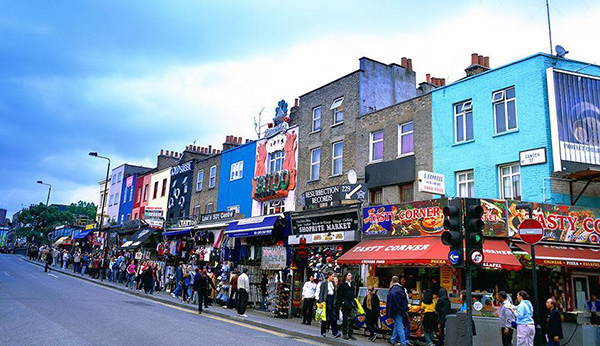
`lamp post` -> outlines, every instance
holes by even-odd
[[[48,206],[49,202],[50,195],[51,191],[51,184],[45,183],[43,181],[39,180],[36,182],[39,184],[45,185],[49,187],[47,199],[46,206]]]
[[[104,188],[102,195],[101,206],[101,216],[100,221],[99,232],[103,231],[102,230],[104,211],[107,189],[107,184],[109,176],[110,166],[110,159],[107,157],[101,156],[96,152],[90,152],[89,155],[95,157],[99,158],[106,159],[108,162],[105,181]],[[106,238],[104,241],[105,245],[106,245]],[[105,252],[106,250],[106,246],[103,247],[105,247]]]

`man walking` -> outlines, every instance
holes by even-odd
[[[45,272],[47,272],[51,271],[51,267],[53,259],[52,254],[51,252],[47,252],[45,255]]]
[[[203,311],[203,306],[208,309],[208,291],[209,287],[215,288],[213,281],[208,277],[206,269],[203,269],[201,274],[196,274],[194,278],[193,287],[197,293],[198,299],[198,311],[200,315]]]
[[[238,316],[244,317],[248,317],[245,312],[248,301],[248,293],[250,288],[249,283],[249,279],[247,275],[248,268],[244,268],[242,274],[238,278],[238,293],[239,297],[238,308]]]
[[[174,277],[174,281],[176,285],[175,289],[171,294],[173,297],[178,298],[181,293],[183,281],[183,270],[184,272],[183,266],[183,262],[180,261],[175,273]]]
[[[315,297],[317,286],[318,285],[314,282],[314,278],[311,274],[308,281],[304,285],[302,291],[302,297],[301,297],[303,304],[302,308],[303,324],[310,325],[311,323],[315,301]]]
[[[392,276],[392,286],[388,294],[386,307],[388,318],[392,318],[394,320],[393,331],[390,341],[394,346],[397,342],[402,346],[407,345],[406,341],[404,324],[404,320],[408,318],[407,314],[408,306],[408,298],[405,290],[400,284],[399,276]]]
[[[80,252],[77,251],[74,255],[74,273],[79,273],[81,268],[80,267],[81,260],[81,256]]]
[[[502,344],[504,346],[512,346],[513,334],[514,330],[512,326],[512,322],[515,321],[515,317],[513,313],[509,308],[512,306],[508,300],[508,296],[506,292],[502,291],[498,293],[498,300],[502,305],[500,309],[499,316],[499,322],[501,330]]]
[[[553,298],[549,298],[546,302],[546,306],[550,312],[547,321],[547,337],[548,341],[547,346],[560,346],[560,341],[563,337],[562,327],[561,320],[561,316],[557,306],[556,300]]]
[[[337,294],[338,304],[341,308],[343,317],[342,330],[343,338],[346,340],[357,340],[353,335],[353,327],[356,314],[356,305],[354,299],[354,286],[352,283],[352,274],[348,271],[344,277],[343,283],[339,285]]]
[[[230,293],[229,300],[227,304],[222,307],[226,309],[229,308],[237,308],[237,303],[239,298],[238,291],[238,275],[237,271],[233,271],[231,275],[230,282]]]
[[[319,303],[325,303],[326,316],[326,320],[321,322],[321,335],[325,338],[328,324],[331,328],[332,333],[335,338],[338,338],[342,335],[338,332],[337,325],[337,317],[338,315],[336,307],[336,289],[333,282],[333,273],[329,271],[326,275],[326,279],[319,284],[315,294]]]

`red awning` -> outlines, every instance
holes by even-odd
[[[340,257],[337,261],[340,264],[363,264],[386,265],[449,265],[448,254],[448,247],[442,244],[440,237],[407,237],[405,238],[396,238],[365,240]],[[484,246],[485,268],[492,268],[514,270],[521,270],[521,265],[505,242],[499,239],[486,239]]]
[[[596,248],[588,248],[564,245],[541,245],[539,244],[535,246],[536,259],[536,263],[540,265],[551,266],[583,267],[590,268],[600,268],[600,249]],[[531,255],[530,245],[526,244],[516,243],[517,246]]]

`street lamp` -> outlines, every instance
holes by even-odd
[[[50,195],[51,191],[51,184],[45,183],[43,181],[39,180],[37,182],[38,184],[47,185],[49,187],[47,199],[46,206],[48,206],[49,202]]]
[[[109,176],[110,166],[110,159],[107,157],[101,156],[96,152],[90,152],[89,154],[90,156],[105,159],[109,162],[108,163],[105,181],[104,188],[102,195],[101,206],[101,216],[100,221],[99,232],[101,232],[103,223],[104,209],[106,197],[107,189],[107,184]],[[105,242],[106,244],[106,240],[105,238]]]

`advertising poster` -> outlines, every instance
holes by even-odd
[[[443,224],[444,218],[443,213],[443,209],[447,204],[447,199],[438,199],[400,204],[369,207],[363,209],[363,234],[365,237],[408,236],[416,236],[439,235],[444,231]]]
[[[279,246],[274,246],[270,247],[262,247],[262,255],[261,268],[269,270],[283,270],[286,266],[287,256],[287,252],[285,247]]]

